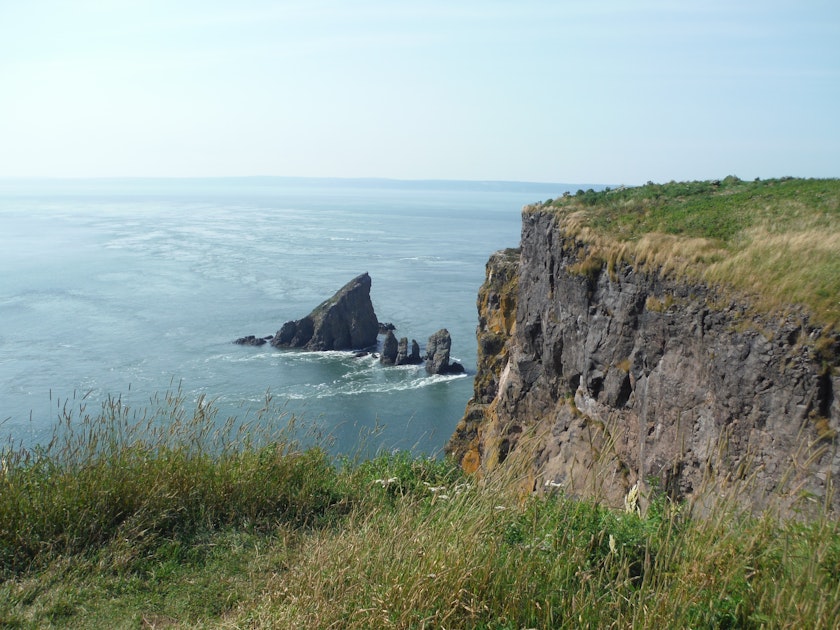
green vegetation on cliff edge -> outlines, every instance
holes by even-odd
[[[565,496],[560,487],[543,496],[519,493],[514,470],[480,480],[465,477],[450,462],[389,452],[367,461],[331,460],[321,448],[297,446],[287,434],[230,422],[219,425],[212,405],[200,400],[191,413],[177,392],[140,417],[116,400],[109,400],[98,414],[66,413],[53,443],[44,449],[3,448],[0,481],[0,626],[10,628],[510,628],[833,627],[840,614],[840,522],[822,513],[802,522],[746,514],[723,500],[705,519],[692,518],[690,505],[674,505],[654,491],[645,510],[612,511],[593,501]],[[288,419],[267,404],[260,412],[258,426],[286,426]]]
[[[531,212],[550,208],[562,217],[561,228],[565,234],[587,244],[592,255],[611,265],[621,262],[643,267],[654,267],[714,284],[733,287],[757,298],[759,307],[775,309],[791,304],[802,304],[820,321],[831,326],[840,323],[840,179],[780,179],[745,181],[731,176],[719,181],[674,182],[600,191],[582,191],[530,207]]]

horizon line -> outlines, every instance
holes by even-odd
[[[482,179],[431,177],[412,178],[402,177],[370,176],[310,176],[288,175],[14,175],[8,176],[0,174],[0,181],[44,180],[61,181],[123,180],[233,180],[256,179],[296,180],[370,181],[375,182],[445,183],[450,182],[532,184],[546,184],[551,185],[575,183],[579,182],[568,181],[564,182],[528,179]],[[612,185],[600,183],[596,185]]]

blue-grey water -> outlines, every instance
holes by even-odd
[[[432,454],[439,452],[457,423],[470,396],[476,360],[476,297],[490,253],[519,243],[521,206],[578,186],[538,184],[245,178],[180,180],[0,180],[0,438],[29,445],[48,440],[63,405],[94,407],[110,395],[135,409],[149,406],[154,395],[179,386],[189,403],[204,395],[220,408],[219,418],[252,414],[270,393],[275,404],[334,438],[336,451],[353,452],[363,428],[383,427],[372,447],[404,448]],[[355,276],[366,271],[372,276],[372,300],[379,320],[395,323],[397,335],[417,339],[423,349],[430,334],[445,326],[453,336],[453,357],[468,368],[465,376],[429,377],[421,367],[384,368],[373,358],[354,359],[346,353],[310,353],[238,346],[230,342],[241,335],[271,335],[287,320],[300,318]]]

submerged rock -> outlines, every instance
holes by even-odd
[[[239,345],[254,346],[261,346],[266,343],[266,339],[254,336],[255,335],[250,335],[241,337],[232,342]]]
[[[299,348],[316,351],[360,349],[375,345],[379,330],[379,324],[370,297],[371,280],[368,274],[364,273],[351,280],[332,297],[322,303],[304,318],[284,323],[271,340],[271,345],[280,348]]]

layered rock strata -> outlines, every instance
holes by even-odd
[[[521,249],[495,253],[487,265],[487,280],[479,292],[478,365],[473,397],[447,448],[468,472],[485,472],[513,459],[524,465],[527,489],[561,488],[569,494],[595,496],[619,507],[631,486],[656,483],[677,499],[698,496],[710,489],[738,486],[744,499],[761,508],[773,494],[791,502],[823,502],[840,507],[833,485],[840,468],[837,439],[840,417],[840,378],[837,374],[838,339],[795,308],[784,314],[762,314],[731,292],[674,278],[657,270],[641,270],[624,263],[608,267],[561,226],[551,210],[524,209]]]

